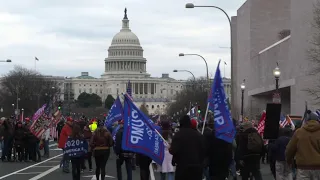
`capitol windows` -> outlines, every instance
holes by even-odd
[[[154,105],[153,104],[151,108],[154,109]]]
[[[81,94],[81,89],[79,89],[79,93]]]
[[[98,94],[98,89],[96,89],[95,93]]]
[[[92,92],[92,88],[90,88],[89,91],[90,95]]]
[[[146,108],[149,108],[149,105],[146,105]]]
[[[159,104],[158,106],[157,104],[157,108],[160,108]]]
[[[100,89],[100,94],[102,94],[102,89]]]
[[[84,93],[86,93],[86,89],[84,89]]]

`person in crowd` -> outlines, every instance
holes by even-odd
[[[81,163],[83,158],[87,152],[88,150],[88,144],[81,133],[81,129],[79,125],[75,124],[74,124],[72,128],[72,132],[70,136],[67,140],[65,146],[64,154],[65,154],[70,158],[72,166],[72,176],[73,180],[80,180],[81,176],[80,175]]]
[[[105,127],[101,126],[100,127],[96,129],[91,139],[90,145],[93,151],[94,156],[96,165],[96,172],[95,172],[97,180],[100,180],[100,173],[101,175],[101,180],[105,180],[105,176],[106,172],[105,173],[106,164],[108,160],[110,153],[110,149],[113,145],[113,140],[111,135],[107,129]]]
[[[129,151],[126,151],[122,149],[122,145],[123,131],[124,131],[123,126],[123,121],[120,121],[119,124],[120,124],[120,128],[116,134],[115,141],[115,148],[114,146],[115,153],[117,156],[116,164],[117,172],[117,176],[118,180],[122,180],[122,172],[121,167],[124,162],[125,162],[125,165],[127,173],[127,180],[132,180],[132,159],[134,155],[135,154]]]
[[[1,161],[8,160],[6,161],[11,161],[11,156],[13,141],[13,134],[14,132],[12,124],[8,121],[10,120],[5,120],[3,123],[3,141],[4,145],[1,159],[3,160]]]
[[[206,154],[204,162],[204,169],[203,173],[206,180],[211,180],[209,168],[209,164],[210,160],[209,156],[211,152],[210,153],[210,148],[209,148],[212,142],[212,136],[213,126],[214,126],[212,118],[210,118],[205,126],[204,132],[203,134],[205,139],[206,147]]]
[[[58,123],[56,127],[56,131],[58,132],[58,140],[59,142],[61,132],[63,127],[64,127],[65,123],[63,119],[61,119]]]
[[[169,151],[173,156],[172,163],[176,166],[175,179],[178,180],[202,180],[203,166],[203,161],[204,163],[206,149],[205,148],[205,141],[203,136],[197,131],[191,128],[191,121],[189,116],[187,115],[180,118],[180,130],[173,137],[171,146]]]
[[[243,132],[243,128],[242,124],[238,124],[240,125],[236,126],[236,133],[235,138],[237,146],[237,148],[235,154],[235,158],[234,156],[236,164],[237,175],[241,175],[241,171],[242,167],[240,164],[239,151],[240,151],[239,149],[240,137],[242,136]]]
[[[93,132],[98,128],[98,124],[96,119],[93,119],[91,122],[90,126],[89,124],[89,130],[90,128],[91,132]]]
[[[92,136],[92,133],[89,128],[87,124],[85,127],[84,125],[84,131],[83,129],[84,138],[88,141],[86,142],[90,143],[90,140]],[[86,158],[88,161],[89,168],[89,172],[92,172],[92,151],[90,145],[88,148],[88,152],[85,157],[86,157]],[[86,167],[85,166],[85,161],[83,161],[82,170],[83,172]]]
[[[303,180],[308,179],[312,180],[316,179],[320,179],[320,150],[319,143],[320,131],[320,127],[319,118],[316,113],[312,112],[308,112],[307,116],[305,120],[306,121],[304,125],[296,131],[287,146],[285,154],[286,156],[286,160],[288,164],[292,165],[295,157],[297,167],[297,171],[296,180]]]
[[[236,166],[235,159],[235,155],[237,148],[236,140],[234,138],[232,145],[232,160],[230,166],[231,176],[232,174],[233,180],[237,180]]]
[[[58,146],[58,148],[62,148],[60,149],[64,150],[65,144],[69,136],[71,135],[72,131],[73,119],[71,117],[67,117],[67,121],[63,128],[62,127],[62,132],[61,130]],[[64,153],[61,163],[63,166],[63,172],[67,173],[71,172],[69,170],[69,159],[66,153],[65,155]]]
[[[242,132],[239,138],[239,153],[240,163],[242,167],[241,173],[242,177],[243,180],[245,180],[249,179],[251,173],[255,180],[262,180],[262,177],[260,169],[260,159],[264,146],[263,140],[256,129],[253,126],[251,122],[245,122],[243,125],[243,134]]]
[[[292,133],[291,129],[289,128],[281,128],[279,134],[279,136],[274,143],[272,147],[272,153],[275,158],[276,162],[276,179],[279,180],[291,180],[293,179],[292,174],[292,170],[291,165],[288,165],[285,159],[285,153],[286,147],[290,140]]]
[[[164,160],[161,166],[161,172],[160,170],[161,180],[174,180],[174,176],[175,168],[172,164],[172,158],[173,156],[169,153],[169,149],[172,141],[172,133],[170,125],[171,124],[167,121],[165,121],[161,123],[162,131],[162,136],[166,141],[168,143],[165,143],[165,149]]]
[[[213,123],[212,124],[213,129],[210,134],[208,131],[205,135],[208,142],[207,145],[207,155],[209,159],[209,170],[210,176],[212,180],[225,180],[229,175],[229,171],[230,165],[232,162],[232,157],[233,153],[232,149],[232,144],[220,139],[215,136],[215,131]]]
[[[4,136],[5,128],[3,124],[6,118],[4,117],[3,116],[0,120],[0,149],[2,153],[1,158],[4,153],[4,140],[3,142]]]
[[[276,160],[275,156],[272,152],[273,147],[275,143],[275,140],[271,140],[271,138],[268,142],[268,155],[269,161],[270,165],[269,163],[270,170],[274,178],[275,180],[276,178]]]
[[[50,133],[50,129],[47,125],[45,128],[46,128],[45,132],[42,134],[42,138],[44,146],[43,145],[44,149],[44,153],[43,157],[48,158],[49,158],[49,145]]]
[[[136,154],[137,160],[137,164],[139,165],[140,171],[140,180],[149,180],[150,174],[150,172],[149,167],[152,161],[152,159],[147,156],[146,156],[142,154]]]
[[[16,125],[14,133],[15,148],[18,155],[18,160],[21,162],[23,159],[24,154],[23,151],[24,147],[23,149],[24,142],[23,141],[25,138],[25,132],[24,130],[21,122],[18,122]]]

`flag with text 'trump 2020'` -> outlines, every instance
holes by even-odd
[[[124,129],[122,141],[122,149],[133,152],[140,153],[149,157],[157,163],[161,165],[163,161],[164,157],[164,143],[162,139],[156,131],[156,128],[151,120],[139,110],[127,95],[124,95]]]
[[[209,96],[208,101],[209,105],[208,109],[214,113],[214,117],[215,135],[218,138],[230,143],[232,143],[233,140],[235,135],[235,129],[231,116],[228,106],[227,100],[224,89],[223,83],[219,66],[220,65],[220,61],[219,61],[215,75]]]
[[[115,122],[123,119],[122,112],[123,114],[122,110],[122,106],[119,98],[119,95],[114,102],[111,108],[110,107],[109,113],[106,118],[105,125],[107,127],[111,127],[114,122],[115,124]]]

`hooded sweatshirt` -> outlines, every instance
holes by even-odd
[[[320,143],[319,145],[320,139],[320,124],[318,121],[314,120],[309,120],[311,121],[307,121],[305,125],[301,128],[296,131],[293,136],[286,148],[286,161],[291,164],[295,156],[297,167],[299,169],[303,169],[307,170],[316,169],[320,169]]]

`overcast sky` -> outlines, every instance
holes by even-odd
[[[0,3],[0,60],[12,59],[12,63],[0,63],[0,70],[2,75],[13,69],[14,65],[21,65],[28,68],[35,69],[35,55],[39,60],[36,65],[38,71],[45,75],[78,76],[82,72],[89,72],[91,76],[99,77],[104,71],[104,60],[107,56],[107,50],[114,35],[119,32],[124,14],[124,8],[127,7],[131,30],[137,35],[144,50],[144,55],[147,60],[147,71],[153,76],[160,77],[162,73],[170,73],[171,78],[186,79],[190,75],[183,73],[172,73],[172,69],[184,69],[192,71],[197,76],[204,76],[206,72],[204,61],[197,57],[178,57],[179,52],[200,54],[207,59],[210,74],[213,75],[219,58],[226,62],[226,76],[230,78],[230,31],[228,22],[225,16],[221,11],[211,8],[205,8],[185,9],[185,4],[191,1],[185,0],[163,0],[159,1],[151,0],[9,0]],[[246,0],[198,0],[193,2],[197,5],[215,5],[225,9],[230,16],[235,16],[238,9]],[[221,65],[222,76],[224,74],[224,65]]]

